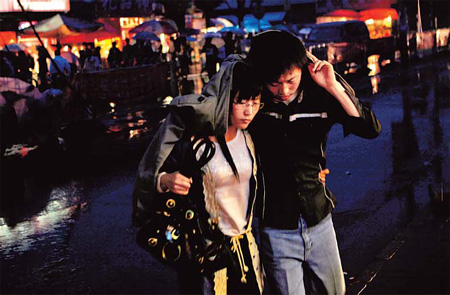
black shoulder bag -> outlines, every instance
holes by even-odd
[[[189,260],[199,267],[200,272],[211,273],[225,266],[226,256],[230,257],[231,253],[226,238],[219,229],[217,223],[210,218],[205,208],[204,200],[192,195],[191,191],[188,195],[183,196],[172,193],[166,193],[159,196],[150,220],[138,231],[136,243],[159,260],[174,265]],[[215,152],[215,145],[207,138],[193,140],[191,147],[193,151],[192,157],[188,157],[179,173],[191,178],[195,173],[199,173],[201,167],[210,161]],[[195,156],[203,145],[204,150],[198,161]]]

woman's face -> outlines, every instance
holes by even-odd
[[[255,99],[238,101],[237,99],[234,99],[232,106],[231,122],[231,126],[232,126],[238,129],[246,129],[249,125],[261,107],[261,103],[260,100],[261,96],[259,94]],[[239,94],[237,92],[237,97]]]

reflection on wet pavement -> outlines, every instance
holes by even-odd
[[[35,241],[49,240],[51,237],[56,238],[55,232],[65,228],[71,223],[74,222],[73,217],[78,210],[82,210],[87,206],[87,202],[83,200],[82,191],[75,182],[65,187],[58,187],[51,190],[47,206],[30,218],[19,222],[11,226],[8,222],[8,218],[0,217],[0,239],[2,242],[0,246],[0,251],[5,255],[5,259],[12,258],[16,255],[29,250],[35,249],[41,245]]]
[[[368,143],[361,139],[357,140],[350,137],[342,141],[339,132],[330,133],[329,147],[327,151],[331,175],[328,183],[339,200],[339,204],[333,216],[337,231],[345,271],[358,278],[349,285],[351,291],[361,291],[360,287],[370,281],[380,268],[378,264],[383,258],[383,248],[391,246],[396,250],[403,241],[395,238],[399,232],[420,214],[427,212],[430,219],[448,220],[449,210],[450,166],[448,149],[450,140],[449,85],[450,74],[448,57],[406,70],[383,71],[371,77],[371,92],[357,89],[357,94],[363,101],[371,104],[382,125],[383,130],[379,138]],[[350,85],[362,86],[360,80],[354,79]],[[375,257],[371,257],[368,253],[377,253]],[[368,268],[361,268],[364,264]]]

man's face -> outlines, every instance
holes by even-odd
[[[302,69],[295,67],[283,73],[277,81],[267,84],[267,87],[273,95],[273,100],[278,101],[288,101],[292,96],[296,94],[300,84],[302,75]]]

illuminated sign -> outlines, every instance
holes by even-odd
[[[70,0],[21,0],[20,2],[26,11],[33,12],[68,12],[70,9]],[[0,12],[21,12],[22,10],[17,1],[18,0],[0,0]]]
[[[144,21],[144,19],[143,18],[135,17],[121,17],[120,20],[120,24],[121,28],[126,29],[131,29],[143,23]]]

